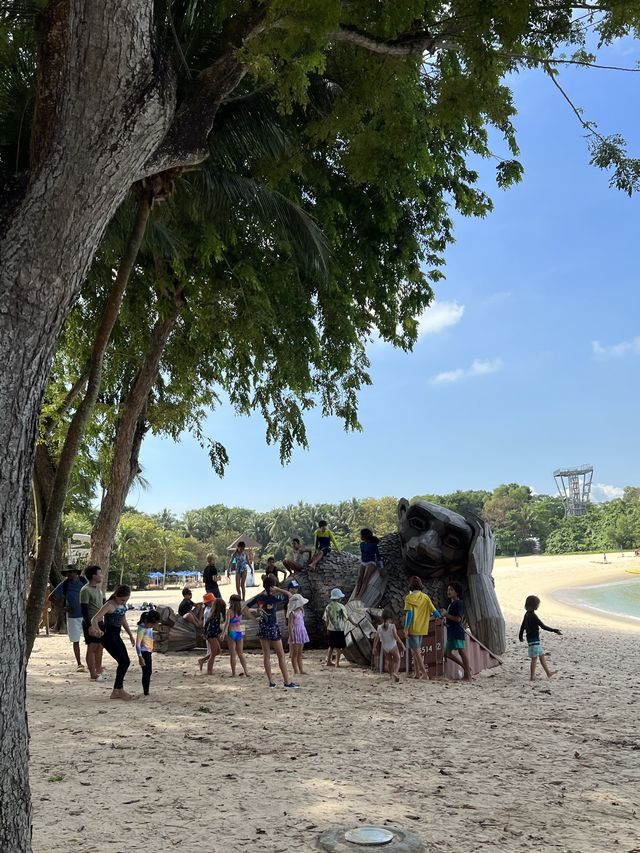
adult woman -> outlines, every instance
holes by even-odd
[[[99,637],[104,648],[118,664],[113,688],[110,699],[131,700],[137,698],[123,689],[124,678],[130,665],[129,655],[120,635],[122,627],[128,635],[132,646],[135,647],[135,640],[126,619],[127,603],[129,599],[131,590],[127,585],[120,585],[97,613],[92,617],[89,629],[89,635]],[[103,623],[103,631],[100,626],[101,619]]]

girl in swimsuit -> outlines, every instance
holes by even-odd
[[[243,650],[243,642],[244,634],[242,624],[243,603],[239,595],[231,595],[229,599],[229,606],[221,637],[221,639],[227,638],[227,644],[230,654],[230,664],[233,678],[236,674],[236,660],[239,659],[243,670],[240,674],[249,677],[246,660]]]
[[[210,602],[211,606],[204,623],[204,632],[207,643],[208,654],[198,660],[199,666],[201,672],[205,662],[207,662],[207,675],[212,675],[214,663],[216,658],[220,653],[221,649],[219,640],[222,632],[221,621],[225,619],[226,613],[226,605],[223,599],[215,597],[214,601]],[[212,594],[205,594],[204,599],[206,600],[207,596]]]

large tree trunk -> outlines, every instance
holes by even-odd
[[[28,773],[28,734],[25,706],[26,671],[24,598],[27,578],[27,528],[33,460],[38,419],[55,342],[85,276],[106,225],[163,136],[174,111],[172,95],[167,102],[164,84],[159,84],[151,36],[152,0],[103,0],[99,3],[51,1],[41,25],[40,65],[29,183],[11,211],[11,221],[0,225],[0,365],[0,471],[0,689],[0,851],[27,853],[31,850],[31,812]]]
[[[117,425],[111,466],[99,513],[91,534],[91,548],[89,561],[102,567],[106,585],[111,551],[120,518],[128,492],[138,471],[139,449],[146,431],[145,412],[150,392],[158,376],[161,357],[180,311],[181,302],[178,295],[170,314],[157,320],[152,332],[149,347],[132,387],[121,404],[121,410]]]
[[[40,519],[44,519],[47,515],[49,498],[53,487],[56,469],[50,449],[46,442],[39,442],[36,448],[33,477],[33,500],[37,507],[37,513]],[[53,558],[48,576],[48,582],[55,586],[63,580],[62,571],[65,567],[65,544],[62,531],[58,532],[54,549]]]
[[[120,310],[125,290],[147,227],[152,204],[152,192],[143,185],[138,187],[139,195],[136,218],[119,268],[106,302],[92,348],[89,371],[85,393],[70,422],[59,459],[50,493],[37,555],[35,571],[28,596],[26,618],[26,655],[30,656],[37,633],[46,594],[47,584],[60,532],[60,527],[71,474],[85,430],[93,412],[101,384],[104,356]]]

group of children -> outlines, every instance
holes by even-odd
[[[250,676],[243,648],[244,639],[243,618],[257,620],[265,674],[270,688],[275,688],[270,653],[275,652],[285,689],[297,689],[300,685],[290,678],[277,615],[279,605],[286,605],[290,665],[294,675],[304,675],[303,649],[310,639],[305,626],[304,607],[309,601],[301,595],[298,580],[290,577],[285,588],[279,586],[274,561],[271,557],[263,581],[263,589],[250,609],[244,601],[242,579],[238,593],[230,596],[228,606],[219,594],[207,590],[203,598],[204,609],[200,616],[189,589],[184,589],[179,614],[195,625],[203,627],[208,652],[198,660],[200,671],[207,665],[207,674],[211,675],[223,642],[227,642],[232,676]],[[61,594],[70,620],[78,619],[84,632],[91,681],[106,681],[102,664],[102,648],[114,659],[117,667],[111,698],[129,700],[137,697],[124,690],[124,678],[130,665],[130,658],[121,636],[123,628],[135,650],[141,668],[143,695],[148,697],[153,666],[154,628],[161,618],[154,608],[142,613],[134,636],[127,621],[130,587],[121,584],[105,602],[102,595],[102,572],[99,566],[88,566],[81,584],[77,582],[77,573],[54,590],[53,596]],[[453,581],[447,587],[448,607],[440,613],[424,590],[421,579],[416,576],[410,579],[410,590],[404,601],[404,643],[399,634],[392,609],[385,608],[374,639],[374,653],[379,649],[391,681],[398,682],[402,653],[410,652],[415,679],[428,680],[428,675],[422,654],[423,639],[429,632],[429,621],[432,616],[443,619],[448,630],[444,656],[462,668],[465,681],[471,681],[472,673],[466,650],[462,585]],[[327,631],[328,646],[326,667],[338,667],[346,642],[345,631],[348,622],[358,625],[344,605],[345,594],[337,587],[332,589],[323,616]],[[536,614],[541,601],[530,595],[525,602],[526,613],[519,632],[520,642],[526,634],[530,663],[530,679],[534,680],[538,659],[548,677],[552,677],[540,639],[540,629],[560,634],[559,630],[544,625]],[[361,531],[361,565],[354,593],[355,599],[364,594],[374,573],[384,571],[377,539],[368,528]],[[293,540],[294,560],[284,562],[287,571],[294,573],[304,566],[304,553],[310,556],[309,569],[319,553],[321,559],[336,542],[325,521],[321,521],[316,532],[316,554],[303,550],[298,539]],[[243,571],[244,543],[240,542],[235,555],[237,570]],[[79,651],[76,647],[76,625],[72,621],[74,649],[80,670]],[[242,671],[237,674],[238,662]]]

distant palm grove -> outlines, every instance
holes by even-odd
[[[111,562],[110,580],[121,579],[143,587],[147,581],[149,572],[156,570],[178,571],[202,568],[210,551],[216,554],[220,565],[224,564],[230,543],[240,535],[249,535],[261,544],[257,556],[262,561],[273,555],[278,561],[285,556],[291,538],[295,536],[310,546],[318,519],[325,518],[344,550],[358,554],[359,530],[368,526],[379,536],[396,530],[396,497],[354,499],[332,504],[297,503],[265,512],[216,504],[188,511],[180,518],[167,509],[150,516],[127,507],[120,521]],[[526,485],[506,484],[489,491],[456,491],[447,495],[422,495],[414,497],[443,505],[460,512],[473,512],[485,518],[494,530],[499,555],[523,554],[535,552],[560,553],[640,547],[640,487],[626,487],[623,496],[601,504],[591,503],[585,516],[565,518],[563,504],[559,497],[535,494]],[[92,510],[85,508],[65,515],[65,534],[90,532],[93,521]]]

